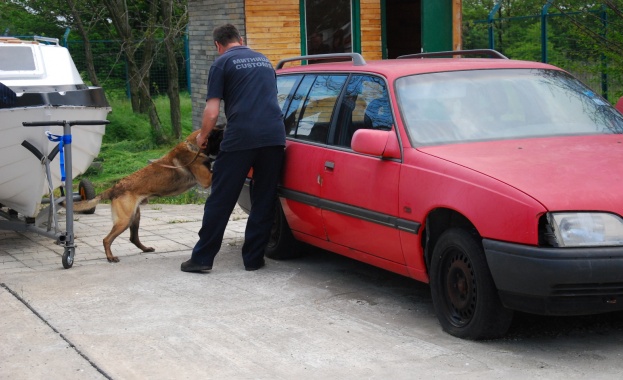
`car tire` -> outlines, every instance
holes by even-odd
[[[282,208],[279,202],[277,202],[274,220],[271,229],[269,241],[265,251],[265,256],[272,259],[279,260],[289,259],[293,258],[300,257],[300,247],[299,245],[293,236],[286,219]]]
[[[434,248],[430,271],[430,283],[432,298],[437,317],[444,331],[456,337],[475,340],[499,338],[505,334],[510,326],[513,316],[513,311],[505,308],[502,304],[487,264],[483,249],[480,241],[466,230],[454,228],[443,232]]]

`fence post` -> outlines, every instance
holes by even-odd
[[[489,46],[490,50],[495,48],[495,43],[493,29],[493,23],[495,14],[501,7],[502,0],[497,0],[487,17],[488,31],[489,42]]]
[[[608,99],[608,75],[607,71],[608,59],[604,53],[602,52],[600,56],[601,60],[601,80],[602,96],[606,99]],[[603,27],[602,37],[606,40],[607,36],[607,29],[608,23],[606,10],[605,5],[602,4],[600,15],[600,17]]]
[[[188,25],[183,36],[184,50],[185,58],[184,62],[185,62],[186,75],[187,85],[187,89],[190,96],[192,94],[191,89],[191,79],[190,74],[191,76],[190,59],[189,42],[188,31]]]
[[[547,3],[543,7],[541,11],[541,58],[543,63],[548,63],[547,50],[547,23],[548,11],[554,0],[547,0]]]
[[[70,32],[70,28],[68,27],[67,27],[63,36],[62,41],[62,46],[65,46],[63,47],[68,48],[68,36]]]

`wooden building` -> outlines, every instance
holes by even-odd
[[[342,52],[359,52],[368,60],[394,58],[400,55],[425,51],[436,51],[460,49],[461,0],[188,0],[191,73],[191,84],[193,104],[193,121],[196,128],[200,126],[201,116],[205,102],[208,69],[217,55],[212,38],[212,32],[215,27],[227,23],[232,23],[239,29],[246,44],[266,55],[274,64],[282,58],[317,53]]]

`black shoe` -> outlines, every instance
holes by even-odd
[[[186,272],[200,272],[210,270],[212,269],[212,266],[208,265],[203,265],[197,264],[192,261],[192,259],[189,259],[181,264],[181,271]]]
[[[263,258],[259,264],[260,265],[252,266],[245,266],[245,270],[248,271],[254,271],[259,269],[265,266],[265,262]]]

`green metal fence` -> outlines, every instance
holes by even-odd
[[[551,63],[568,71],[588,85],[594,90],[613,102],[623,95],[623,74],[622,60],[613,60],[604,53],[603,45],[596,43],[588,43],[586,38],[579,38],[580,33],[589,34],[602,37],[606,41],[622,31],[621,22],[608,8],[602,6],[600,9],[585,11],[570,11],[563,13],[553,13],[551,0],[544,1],[540,14],[526,15],[510,17],[501,17],[504,2],[497,0],[486,19],[474,20],[463,19],[463,46],[468,49],[485,48],[496,49],[510,58]]]
[[[101,86],[108,91],[125,91],[129,98],[128,74],[126,58],[121,47],[121,41],[113,40],[90,40],[93,63],[98,80]],[[168,73],[164,48],[162,40],[156,40],[156,47],[150,70],[150,91],[152,96],[166,95],[168,86],[167,77]],[[191,88],[188,38],[186,35],[175,42],[177,46],[178,82],[181,90],[186,89],[190,94]],[[80,40],[68,40],[69,29],[60,40],[60,44],[69,50],[73,60],[85,83],[90,83],[87,71],[87,61],[85,51],[84,42]],[[32,40],[35,36],[13,36],[25,40]],[[138,61],[142,61],[140,49],[137,53]]]
[[[100,84],[107,90],[125,90],[129,97],[128,80],[128,73],[126,59],[121,48],[121,41],[107,40],[90,40],[94,67]],[[153,96],[166,95],[168,84],[167,79],[168,73],[164,48],[162,41],[157,41],[155,54],[151,63],[150,74],[150,91]],[[188,41],[186,37],[177,40],[178,83],[181,89],[185,89],[189,92],[191,91],[189,78],[190,64],[188,50]],[[68,48],[78,70],[84,79],[88,80],[84,45],[84,41],[70,40],[64,40],[62,44]],[[140,49],[137,53],[139,63],[142,59]]]

